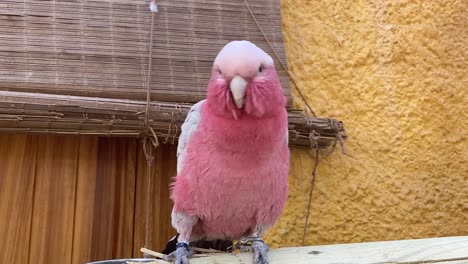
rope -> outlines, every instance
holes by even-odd
[[[178,112],[177,114],[172,113],[172,117],[168,127],[168,132],[166,136],[163,140],[163,143],[166,144],[168,143],[173,144],[175,143],[176,139],[179,129],[178,125],[175,122],[180,120],[180,116]],[[176,121],[175,116],[177,116],[177,120]]]
[[[304,228],[302,242],[302,246],[306,245],[305,244],[305,238],[307,233],[307,229],[309,221],[310,211],[311,207],[311,203],[313,194],[314,186],[315,188],[316,171],[318,166],[319,160],[319,149],[317,148],[315,152],[315,162],[314,167],[312,172],[311,187],[309,194],[309,197],[307,210]]]
[[[265,33],[256,18],[253,12],[248,4],[247,0],[243,0],[244,4],[248,10],[252,18],[273,52],[275,56],[289,77],[301,98],[303,102],[314,117],[317,116],[310,105],[306,99],[304,94],[296,82],[291,73],[283,62]],[[311,191],[310,189],[308,204],[304,228],[302,241],[302,245],[304,245],[308,226],[311,206],[312,197],[315,183],[317,168],[319,161],[319,153],[320,151],[318,146],[317,137],[318,136],[316,132],[312,131],[309,136],[309,139],[311,143],[311,149],[315,148],[315,162],[312,174],[311,185]],[[339,125],[333,122],[332,126],[338,133],[335,143],[335,145],[337,140],[342,147],[342,151],[344,148],[343,139],[338,131]]]
[[[151,203],[150,199],[151,195],[151,188],[152,184],[151,181],[152,175],[151,170],[152,166],[151,166],[153,161],[152,148],[150,147],[149,149],[149,153],[145,153],[145,155],[149,155],[146,157],[150,157],[150,159],[147,158],[146,174],[147,179],[146,186],[146,193],[145,198],[146,202],[145,207],[145,246],[148,247],[150,246],[149,241],[150,243],[150,231],[151,227],[150,223],[151,215],[150,217],[151,207]],[[145,143],[147,141],[144,141],[144,145]]]
[[[153,152],[153,148],[157,148],[159,144],[158,138],[154,130],[150,125],[149,121],[151,100],[151,80],[152,66],[154,38],[155,18],[155,14],[157,11],[157,7],[155,1],[156,0],[152,0],[150,5],[151,15],[151,24],[149,46],[148,62],[148,66],[146,88],[146,106],[144,120],[144,124],[146,128],[146,134],[143,140],[143,151],[147,161],[146,176],[147,177],[146,188],[145,229],[145,242],[146,246],[149,246],[150,237],[149,239],[150,231],[150,221],[151,203],[150,199],[151,193],[151,185],[152,187],[151,178],[152,175],[151,170],[152,164],[154,160]]]
[[[149,123],[150,108],[151,102],[151,76],[152,70],[153,48],[154,38],[155,16],[155,12],[152,12],[151,19],[150,40],[149,44],[148,67],[147,73],[146,92],[146,106],[144,118],[144,125],[146,128],[146,134],[143,140],[143,150],[149,166],[150,166],[154,158],[152,155],[151,149],[152,147],[157,148],[159,144],[158,138],[154,130]],[[151,145],[146,142],[150,141]],[[155,4],[153,0],[151,4]]]
[[[307,101],[304,94],[297,84],[295,80],[285,64],[284,64],[279,55],[274,48],[272,44],[263,30],[256,18],[253,12],[248,4],[247,0],[243,0],[244,4],[248,10],[252,18],[265,39],[273,52],[275,56],[287,74],[300,96],[302,100],[312,115],[315,117],[317,116]]]
[[[337,120],[333,119],[331,119],[330,122],[331,127],[335,130],[336,135],[335,144],[336,146],[336,142],[338,142],[341,148],[342,154],[346,155],[346,149],[344,144],[344,140],[342,135],[340,132],[341,125],[340,124]]]

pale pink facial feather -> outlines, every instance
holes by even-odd
[[[234,118],[243,115],[260,118],[264,115],[276,115],[278,111],[284,110],[286,99],[281,85],[278,78],[272,58],[263,51],[251,43],[244,41],[237,41],[227,44],[221,51],[216,58],[213,66],[211,78],[208,85],[207,95],[208,103],[214,112],[227,118]],[[244,111],[239,110],[234,103],[229,88],[229,83],[235,75],[239,75],[250,82],[247,89],[245,108]]]

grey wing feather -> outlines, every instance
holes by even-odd
[[[186,153],[187,147],[190,141],[192,134],[197,130],[199,123],[201,119],[201,109],[203,104],[206,100],[202,100],[191,107],[187,116],[181,128],[181,134],[179,138],[177,152],[177,173],[179,173],[182,169]]]

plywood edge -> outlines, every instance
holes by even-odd
[[[274,249],[269,252],[270,264],[303,264],[307,263],[322,264],[398,264],[440,263],[453,264],[468,263],[468,236],[461,237],[452,237],[408,240],[346,244],[319,246],[295,247]],[[252,253],[242,253],[240,254],[213,254],[207,257],[191,259],[191,264],[240,263],[252,263]]]

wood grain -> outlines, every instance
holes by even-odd
[[[271,250],[269,254],[271,264],[288,264],[292,263],[299,264],[311,263],[330,264],[405,264],[440,263],[452,264],[468,263],[468,236],[462,237],[453,237],[409,240],[378,242],[334,245],[284,248]],[[240,254],[218,254],[202,258],[192,258],[190,264],[206,264],[223,263],[227,264],[242,263],[251,263],[252,259],[252,253],[244,253]]]
[[[93,217],[93,227],[91,249],[91,260],[101,260],[117,258],[128,258],[132,257],[133,238],[133,224],[135,200],[136,160],[137,139],[120,139],[100,138],[98,143],[97,170],[95,189]]]
[[[61,137],[45,136],[39,138],[37,150],[37,165],[34,196],[31,241],[29,263],[70,263],[72,255],[73,226],[75,198],[77,163],[78,143],[78,137]]]
[[[91,261],[93,226],[95,202],[98,159],[98,138],[82,136],[80,139],[80,143],[78,155],[78,165],[75,210],[74,219],[73,251],[72,262],[74,264],[81,264]]]
[[[135,234],[133,250],[133,257],[142,257],[142,254],[139,249],[144,246],[157,251],[161,251],[165,246],[167,241],[175,234],[175,230],[171,227],[171,218],[172,202],[169,196],[169,187],[172,177],[176,175],[176,146],[167,144],[159,147],[155,152],[155,159],[151,167],[151,173],[149,178],[147,172],[147,163],[141,149],[138,152],[138,166],[135,217]],[[147,197],[148,184],[150,188],[149,201]]]
[[[33,195],[33,190],[36,160],[37,136],[15,135],[12,134],[0,136],[0,160],[1,164],[0,169],[0,235],[1,239],[0,246],[0,263],[27,263],[28,261]]]
[[[141,256],[139,249],[145,242],[146,192],[147,183],[146,170],[146,160],[136,139],[130,138],[101,138],[85,136],[35,136],[0,134],[0,158],[2,162],[0,169],[0,236],[3,240],[0,244],[0,263],[81,263],[100,260]],[[154,165],[151,171],[150,216],[150,245],[159,248],[163,247],[174,231],[170,224],[170,213],[172,206],[169,196],[169,180],[175,173],[175,145],[162,145],[155,153]]]

